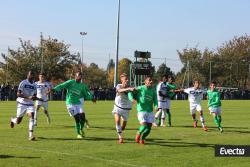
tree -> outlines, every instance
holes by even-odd
[[[158,68],[158,69],[155,74],[155,76],[158,80],[162,78],[163,75],[170,75],[174,76],[174,74],[169,67],[168,68],[164,62],[163,64],[161,64]]]
[[[9,49],[7,55],[3,54],[2,53],[2,57],[4,61],[0,62],[0,69],[9,76],[8,79],[10,83],[15,83],[19,82],[24,78],[26,78],[26,74],[28,70],[33,70],[37,75],[43,69],[48,79],[64,79],[62,80],[69,79],[66,73],[73,65],[78,63],[80,58],[79,55],[70,54],[69,49],[70,45],[64,43],[52,38],[44,39],[41,34],[41,43],[37,46],[32,45],[30,41],[24,41],[19,38],[21,46],[17,50]]]

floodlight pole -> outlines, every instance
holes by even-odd
[[[43,36],[41,31],[40,36],[40,49],[41,63],[41,70],[40,68],[41,71],[39,72],[43,73],[44,71],[44,62],[43,49]]]
[[[116,48],[116,57],[115,64],[114,79],[114,86],[115,88],[118,82],[118,64],[119,56],[118,58],[119,54],[119,28],[120,24],[119,26],[120,22],[120,0],[118,0],[118,8],[117,23],[117,33]]]

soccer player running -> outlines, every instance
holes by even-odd
[[[79,71],[78,70],[75,74],[75,79],[73,80],[69,80],[56,86],[52,90],[58,91],[65,88],[67,90],[66,97],[66,103],[67,109],[71,117],[72,116],[73,116],[75,120],[75,126],[77,134],[77,138],[80,139],[82,139],[85,135],[83,128],[84,128],[85,120],[85,114],[80,100],[82,97],[87,100],[90,100],[95,101],[86,84],[82,83],[81,81],[82,77],[82,73]]]
[[[205,125],[205,121],[201,104],[201,99],[202,101],[203,97],[204,90],[200,89],[200,81],[198,80],[194,80],[193,85],[194,86],[189,88],[183,89],[184,92],[188,94],[188,98],[190,105],[190,112],[193,119],[193,125],[196,129],[198,120],[196,118],[196,111],[198,111],[200,116],[200,120],[202,125],[203,130],[206,131],[208,130],[206,126]]]
[[[38,112],[41,107],[42,107],[45,115],[46,115],[48,124],[50,124],[51,121],[50,116],[48,110],[48,97],[49,93],[51,90],[51,84],[49,82],[45,81],[45,75],[44,73],[40,73],[39,76],[39,81],[35,82],[37,94],[38,99],[39,98],[44,100],[42,101],[36,100],[36,107],[34,116],[35,120],[35,126],[37,126],[37,122]]]
[[[129,87],[128,82],[129,81],[127,76],[128,75],[124,73],[120,75],[120,79],[121,83],[116,86],[116,94],[114,107],[112,113],[114,115],[115,121],[116,130],[118,135],[118,141],[119,143],[123,143],[124,142],[123,135],[122,133],[126,126],[129,115],[129,113],[132,107],[132,103],[131,102],[128,98],[128,92],[134,91],[135,88],[133,87]]]
[[[151,130],[152,124],[154,121],[153,105],[156,109],[158,107],[157,96],[157,94],[155,88],[152,87],[152,81],[153,83],[151,76],[147,76],[144,81],[145,85],[140,86],[136,88],[135,93],[129,92],[129,100],[133,101],[134,103],[137,102],[137,112],[138,119],[141,125],[136,135],[136,137],[135,139],[137,143],[144,144],[145,142],[146,137],[149,135]]]
[[[22,120],[24,115],[27,113],[27,114],[29,118],[29,140],[35,140],[35,136],[33,135],[34,125],[34,114],[35,110],[33,100],[43,100],[36,96],[36,88],[34,83],[33,82],[34,75],[32,71],[29,71],[27,75],[27,79],[22,81],[19,85],[17,93],[17,111],[16,116],[15,118],[11,117],[10,126],[13,129],[15,124],[20,124]]]
[[[158,107],[157,111],[155,115],[155,123],[152,124],[155,126],[166,126],[165,123],[165,117],[168,105],[167,100],[168,96],[167,95],[167,88],[168,90],[167,83],[167,75],[164,75],[162,78],[162,79],[157,86],[157,93]]]
[[[221,125],[222,118],[221,115],[221,98],[220,93],[217,89],[216,86],[216,82],[211,82],[210,84],[210,88],[207,92],[208,106],[210,113],[211,114],[213,115],[214,122],[215,122],[218,128],[221,133],[223,132],[223,129]]]

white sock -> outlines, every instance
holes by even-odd
[[[123,138],[122,137],[122,130],[120,125],[116,124],[116,128],[119,139]]]
[[[29,137],[32,137],[33,135],[34,123],[34,119],[30,118],[29,121]]]
[[[12,122],[15,124],[17,123],[17,118],[15,117],[14,119],[12,116],[11,121]]]

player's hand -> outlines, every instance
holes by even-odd
[[[137,102],[138,101],[134,100],[133,99],[132,104],[136,104]]]
[[[130,91],[133,92],[135,89],[135,87],[131,87],[127,89]]]

